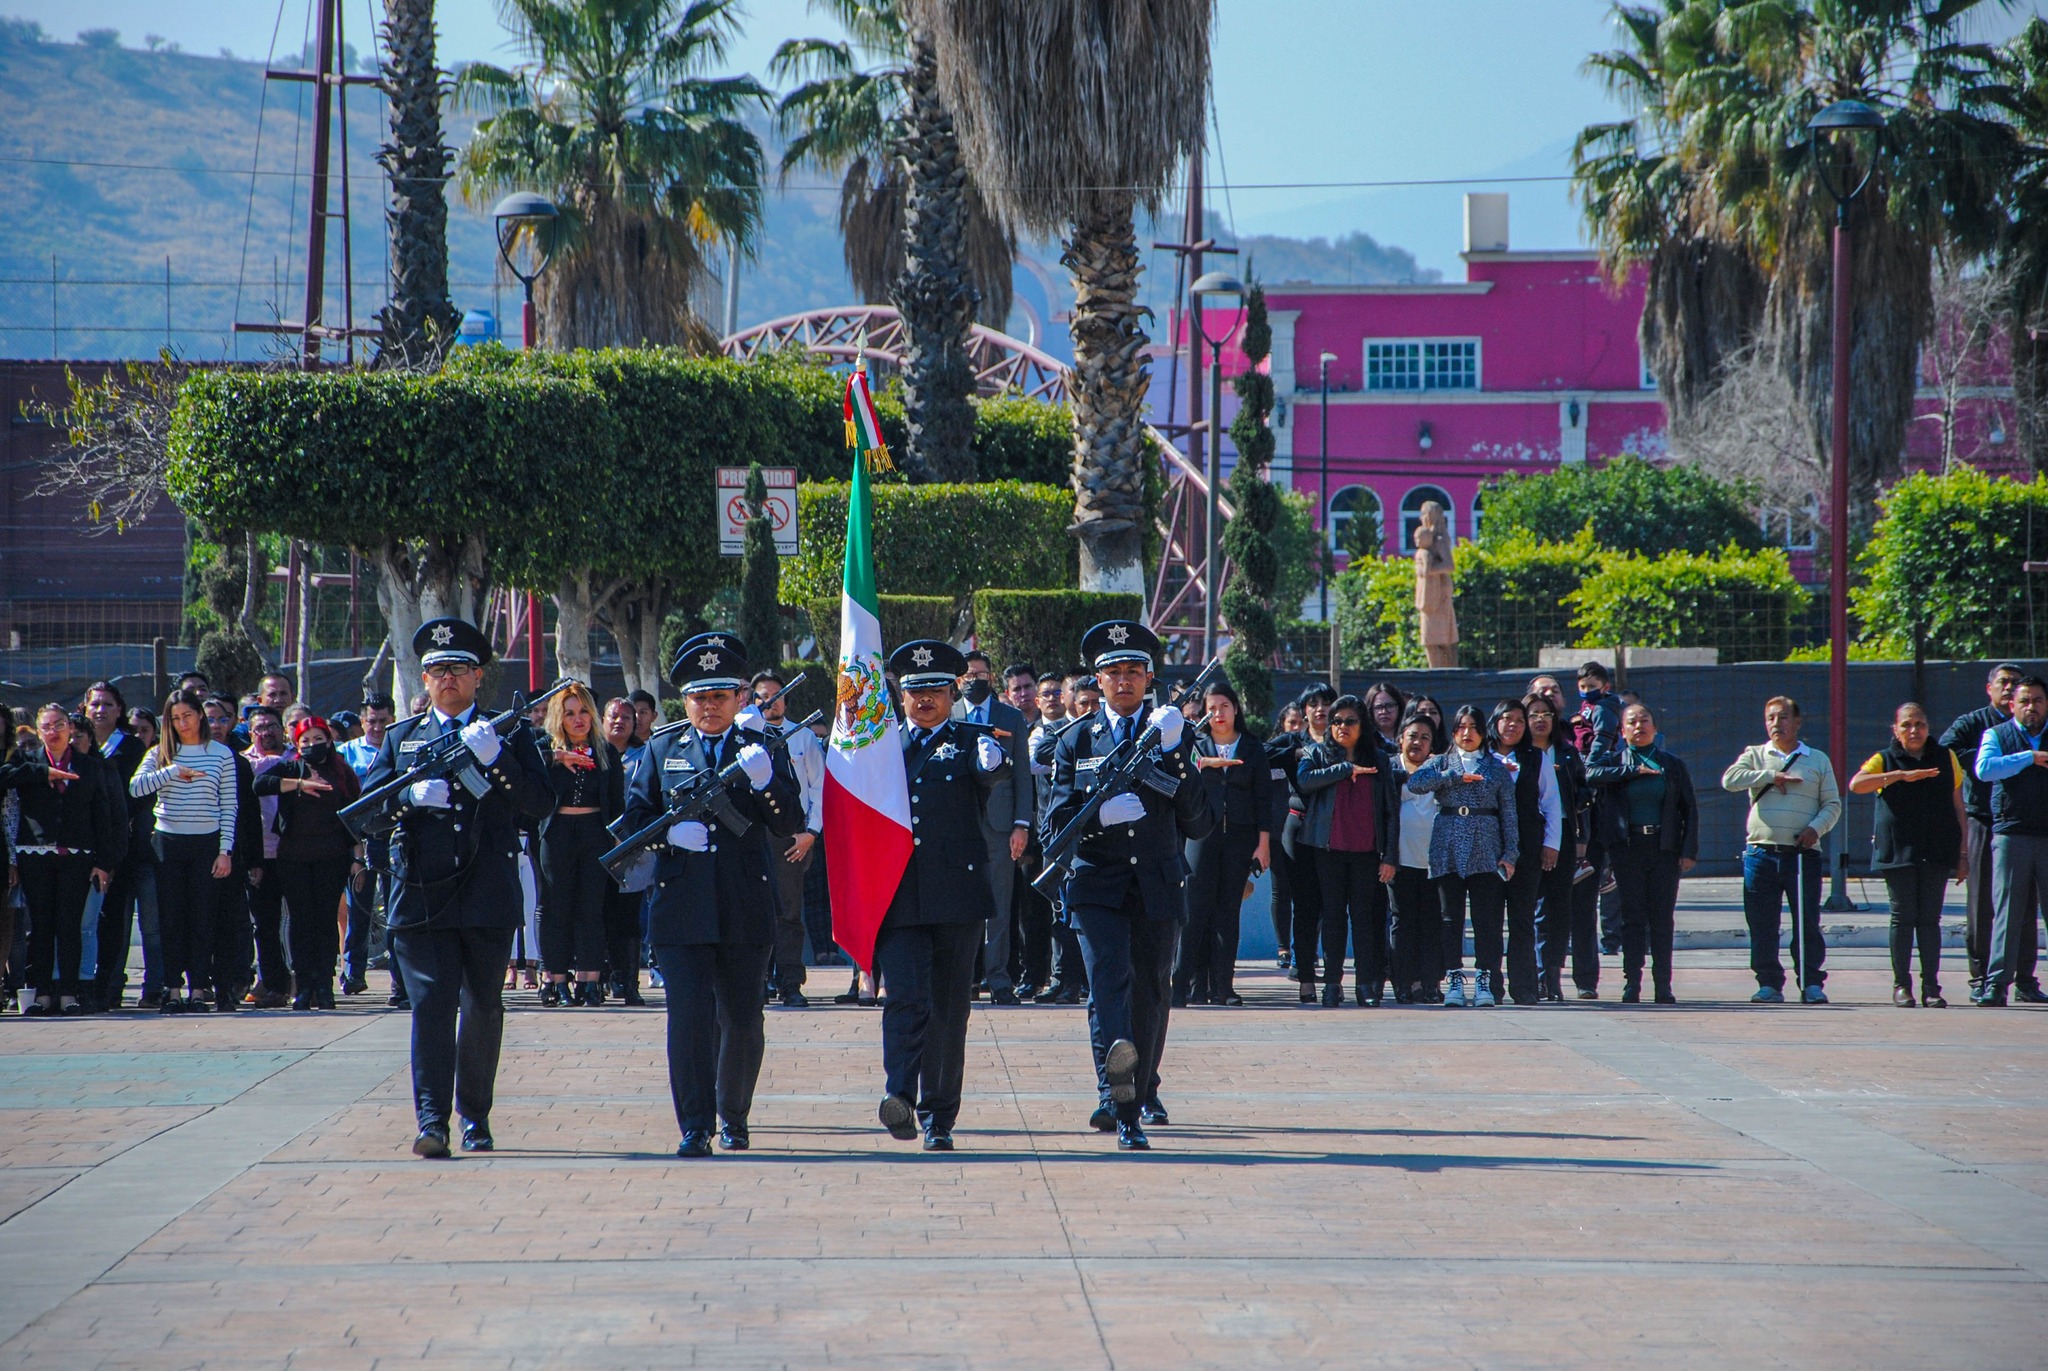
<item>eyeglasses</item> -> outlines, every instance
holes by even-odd
[[[439,664],[426,668],[426,674],[430,679],[443,680],[464,677],[474,669],[467,664],[455,663],[453,664]]]
[[[1331,720],[1331,728],[1356,728],[1361,726],[1361,720],[1352,716],[1341,716]]]

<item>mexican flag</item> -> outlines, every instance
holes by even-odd
[[[835,713],[826,758],[823,804],[824,839],[834,938],[862,969],[872,972],[875,938],[911,855],[910,809],[900,730],[887,692],[870,535],[870,483],[863,451],[855,451],[846,536]]]

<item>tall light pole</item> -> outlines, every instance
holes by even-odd
[[[1849,776],[1847,751],[1848,675],[1848,528],[1850,444],[1851,270],[1850,207],[1872,178],[1877,140],[1885,124],[1882,112],[1862,101],[1842,100],[1822,108],[1809,125],[1810,150],[1819,179],[1837,205],[1833,237],[1832,324],[1831,329],[1830,575],[1829,748],[1837,776]],[[1845,890],[1846,847],[1838,831],[1831,839],[1833,856],[1826,910],[1853,909]],[[1860,175],[1856,167],[1858,142],[1866,153]]]
[[[502,261],[523,287],[522,326],[522,349],[531,350],[536,343],[537,323],[532,284],[551,262],[556,246],[557,207],[545,197],[529,192],[515,192],[504,197],[494,209],[497,240]],[[529,591],[526,598],[526,630],[529,646],[529,692],[537,692],[542,688],[544,661],[541,606],[537,592]],[[529,267],[521,269],[518,249],[524,241]]]
[[[1330,542],[1329,449],[1329,367],[1338,359],[1336,354],[1324,350],[1319,357],[1320,385],[1320,465],[1317,526],[1322,542],[1321,559],[1319,563],[1320,603],[1320,620],[1326,624],[1330,622],[1328,571],[1334,552]]]
[[[1231,326],[1219,337],[1212,337],[1206,329],[1206,310],[1194,314],[1203,341],[1210,345],[1211,353],[1207,458],[1207,500],[1205,526],[1204,599],[1204,658],[1214,658],[1217,650],[1220,587],[1219,520],[1221,425],[1221,350],[1238,329],[1240,321],[1234,314]],[[1234,309],[1230,296],[1240,301],[1246,291],[1242,282],[1224,272],[1207,272],[1195,281],[1189,291],[1198,306],[1204,305],[1207,297],[1225,297],[1221,306]]]

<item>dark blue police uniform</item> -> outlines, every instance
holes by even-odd
[[[982,826],[988,793],[1009,774],[1011,761],[987,728],[949,718],[930,730],[904,724],[904,760],[911,806],[912,854],[878,932],[874,961],[883,986],[883,1052],[887,1094],[880,1109],[881,1121],[899,1138],[915,1137],[913,1118],[925,1129],[927,1150],[948,1150],[960,1106],[975,957],[996,904],[987,877],[988,849]],[[903,690],[940,687],[952,692],[968,666],[962,653],[940,640],[921,640],[900,646],[888,663]],[[994,766],[983,765],[984,740],[994,749]]]
[[[764,1052],[764,984],[775,933],[777,889],[771,873],[770,833],[786,837],[802,829],[804,818],[798,784],[785,758],[775,759],[767,784],[755,788],[745,781],[726,787],[732,806],[752,822],[744,834],[708,814],[702,822],[701,851],[659,844],[648,902],[649,941],[665,984],[670,1086],[683,1142],[680,1155],[706,1156],[714,1120],[723,1120],[722,1143],[732,1150],[749,1145],[748,1118]],[[737,723],[713,738],[685,724],[654,733],[632,777],[622,829],[631,833],[657,820],[667,808],[666,791],[696,773],[719,770],[740,759],[745,748],[766,748],[769,735]],[[683,643],[671,672],[687,693],[748,686],[744,645],[731,634],[704,634]]]

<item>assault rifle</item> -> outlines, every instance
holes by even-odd
[[[719,769],[688,772],[665,793],[666,811],[654,821],[624,838],[600,857],[600,865],[621,885],[638,856],[665,839],[668,830],[678,823],[703,820],[708,814],[737,835],[746,833],[753,824],[731,799],[735,787],[744,790],[752,787],[738,758]],[[772,757],[786,752],[789,739],[797,729],[808,728],[825,716],[819,709],[792,728],[771,735],[763,746]],[[808,675],[802,673],[755,709],[763,711]]]
[[[390,780],[366,792],[338,812],[338,817],[358,840],[365,837],[372,823],[395,807],[413,783],[436,779],[454,779],[479,799],[490,789],[471,751],[462,741],[458,730],[421,744],[408,769]],[[520,722],[532,707],[544,703],[575,683],[565,677],[531,700],[515,690],[512,708],[487,720],[501,737]]]
[[[1134,741],[1119,745],[1103,759],[1080,809],[1044,846],[1044,867],[1030,884],[1049,899],[1057,899],[1059,887],[1065,882],[1081,842],[1103,804],[1112,796],[1144,786],[1170,800],[1177,794],[1181,781],[1161,768],[1162,753],[1157,726],[1149,723]],[[1191,706],[1199,703],[1209,682],[1221,672],[1221,657],[1213,660],[1168,702],[1186,715]]]

